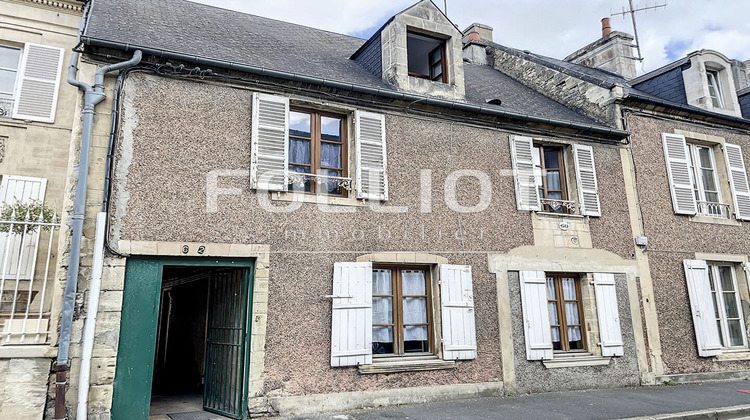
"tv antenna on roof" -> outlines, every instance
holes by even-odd
[[[664,4],[655,4],[654,6],[650,6],[646,5],[645,7],[635,8],[633,4],[633,0],[629,0],[629,9],[622,8],[622,12],[612,13],[611,12],[611,16],[623,15],[622,16],[624,20],[626,14],[630,14],[631,16],[634,34],[635,38],[635,42],[638,55],[637,60],[642,62],[643,58],[641,54],[640,46],[637,29],[635,12],[644,11],[668,6],[666,0],[664,0]]]

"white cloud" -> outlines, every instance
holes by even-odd
[[[494,40],[502,44],[562,59],[570,53],[600,37],[600,19],[618,11],[628,4],[627,0],[552,1],[548,0],[528,0],[521,2],[482,0],[447,0],[449,18],[462,29],[475,21],[494,27]],[[679,52],[678,57],[701,48],[716,49],[731,58],[750,60],[750,21],[747,17],[747,2],[743,0],[668,0],[668,7],[636,13],[642,53],[645,59],[642,68],[649,71],[668,63],[666,45],[683,45],[685,50]],[[254,1],[232,0],[193,0],[203,3],[341,33],[358,34],[378,28],[391,16],[416,2],[412,0],[355,1],[347,0],[304,1],[296,0]],[[612,17],[613,30],[633,33],[629,17]],[[655,5],[654,0],[635,0],[636,7]],[[438,7],[443,7],[443,0],[434,0]]]

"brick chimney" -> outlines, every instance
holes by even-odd
[[[569,62],[603,70],[618,74],[628,80],[635,78],[636,74],[635,57],[633,51],[634,46],[633,43],[634,38],[632,35],[618,31],[612,31],[609,18],[606,17],[601,20],[601,28],[602,34],[600,38],[569,55],[563,60]]]
[[[473,23],[463,31],[464,39],[465,43],[468,36],[472,40],[479,41],[477,40],[493,41],[493,28],[487,25],[482,24],[478,23]],[[475,33],[477,35],[471,35]],[[480,39],[475,39],[478,37]]]
[[[464,60],[476,64],[483,65],[487,65],[487,54],[485,50],[487,40],[488,41],[492,42],[492,34],[493,28],[487,25],[477,23],[473,23],[462,32],[463,51],[462,54]]]

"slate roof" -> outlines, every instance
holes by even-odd
[[[139,47],[178,53],[198,57],[258,67],[385,90],[396,91],[393,87],[350,58],[367,40],[281,21],[180,0],[94,0],[84,35],[84,41],[109,41],[129,45],[131,50]],[[504,102],[498,109],[534,116],[604,127],[594,121],[538,93],[491,68],[464,63],[467,102],[490,108],[495,107],[486,103],[487,99],[499,98]]]

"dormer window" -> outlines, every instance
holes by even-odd
[[[448,83],[447,77],[445,53],[445,41],[437,38],[411,32],[407,32],[407,42],[408,72],[410,76]]]
[[[725,104],[722,92],[720,79],[718,71],[714,70],[707,70],[706,74],[707,78],[709,93],[712,100],[713,106],[717,108],[725,108]]]

